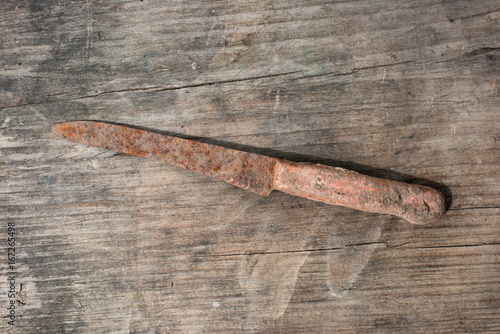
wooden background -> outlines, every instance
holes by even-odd
[[[500,332],[500,114],[499,109],[500,1],[494,1],[325,1],[212,1],[190,0],[168,1],[2,1],[0,17],[0,206],[1,230],[0,332],[29,333],[469,333]],[[397,218],[330,206],[274,191],[267,199],[173,166],[69,142],[51,134],[52,123],[70,120],[103,120],[139,126],[296,161],[320,162],[386,178],[434,186],[446,194],[450,210],[439,222],[426,226],[413,226]],[[6,242],[8,221],[16,223],[16,261],[17,327],[7,325],[8,288]]]

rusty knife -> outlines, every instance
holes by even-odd
[[[267,196],[274,190],[326,203],[374,213],[391,214],[402,218],[414,224],[426,224],[437,220],[446,210],[445,199],[442,193],[430,187],[405,183],[368,176],[346,169],[324,165],[289,161],[200,142],[105,122],[85,121],[75,121],[55,124],[51,127],[54,133],[73,141],[91,146],[100,147],[119,152],[159,160],[204,174],[208,176],[256,193],[262,196]]]

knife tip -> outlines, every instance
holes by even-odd
[[[75,129],[73,125],[69,122],[63,122],[61,123],[57,123],[52,125],[52,132],[57,135],[62,137],[71,138],[75,133]]]
[[[57,123],[52,125],[52,132],[57,135],[62,136],[62,124],[65,124],[63,123]]]

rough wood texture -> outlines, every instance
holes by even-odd
[[[39,333],[111,332],[116,333],[333,333],[479,333],[500,331],[500,151],[500,118],[497,80],[500,72],[500,1],[194,1],[52,1],[3,1],[0,16],[0,102],[2,276],[0,286],[0,332]],[[317,162],[386,178],[434,186],[446,193],[450,207],[443,219],[429,226],[413,226],[395,217],[370,214],[310,201],[274,191],[268,199],[169,165],[75,144],[54,136],[50,130],[52,123],[70,120],[105,120],[200,138],[208,142],[296,161]],[[17,327],[7,325],[7,222],[16,222]]]

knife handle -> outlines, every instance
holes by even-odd
[[[318,164],[300,163],[277,159],[274,169],[273,182],[273,189],[294,195],[303,197],[313,200],[374,213],[397,215],[413,224],[425,224],[435,221],[444,214],[446,210],[445,199],[442,193],[430,187],[410,184],[363,175],[346,169]]]

